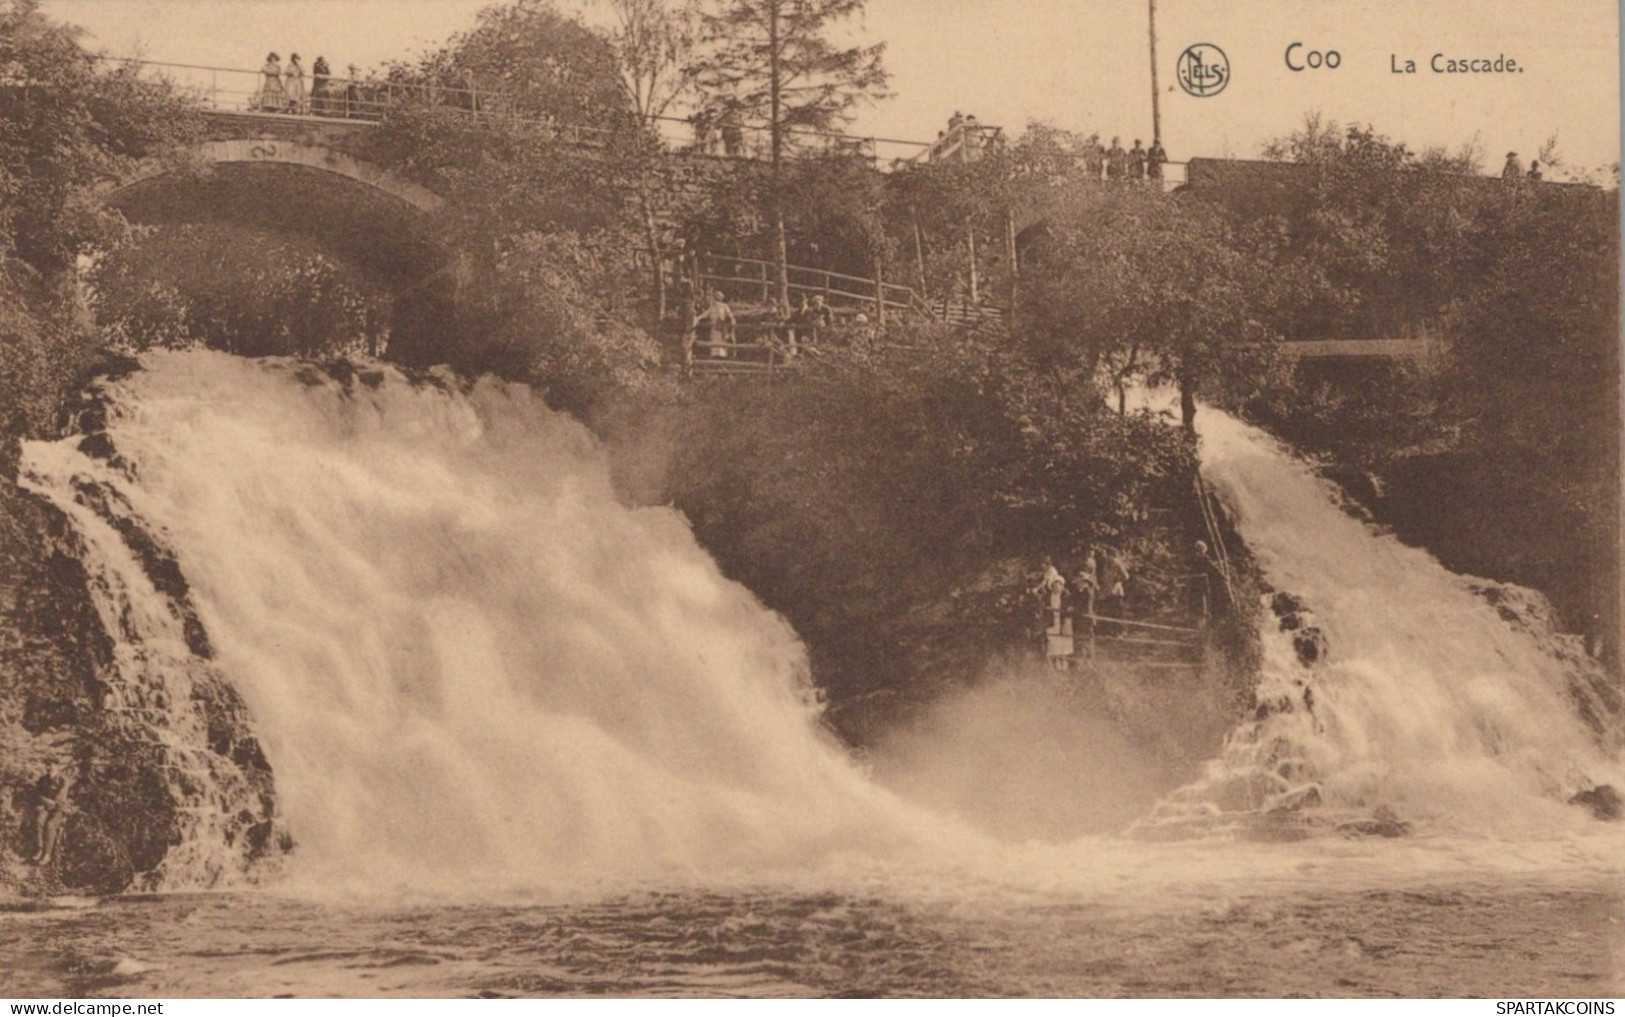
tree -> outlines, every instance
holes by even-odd
[[[192,107],[164,82],[140,78],[136,67],[104,63],[79,45],[79,30],[52,21],[40,12],[38,0],[0,0],[0,250],[45,273],[66,271],[80,252],[115,238],[123,229],[122,217],[99,200],[96,189],[118,180],[137,159],[174,155],[202,129]]]
[[[171,158],[179,165],[184,146],[202,127],[193,107],[164,82],[141,79],[134,68],[99,61],[79,45],[80,32],[45,17],[35,0],[0,0],[0,434],[0,460],[12,456],[15,437],[48,429],[64,401],[78,388],[95,355],[96,340],[75,321],[71,280],[78,255],[114,242],[127,230],[122,216],[99,199],[98,189],[119,180],[136,160],[152,157]]]
[[[482,9],[474,28],[452,37],[445,45],[423,56],[415,65],[396,64],[390,77],[414,83],[434,84],[453,89],[476,88],[503,112],[566,127],[607,130],[626,110],[615,55],[609,41],[547,0],[514,0]]]
[[[770,146],[769,216],[774,239],[774,259],[778,272],[778,300],[788,306],[788,247],[784,215],[783,164],[789,149],[811,133],[827,131],[845,122],[859,103],[882,97],[889,77],[881,63],[884,44],[841,48],[827,38],[834,26],[863,11],[865,0],[713,0],[715,7],[703,15],[708,50],[693,68],[699,85],[713,106],[768,134]]]
[[[697,10],[689,0],[610,0],[617,24],[610,37],[623,94],[637,117],[634,146],[638,200],[656,297],[656,319],[666,317],[665,274],[662,267],[661,233],[657,215],[657,193],[662,152],[657,140],[657,122],[694,84],[689,68],[698,31]]]
[[[234,225],[208,223],[148,228],[98,259],[90,273],[96,319],[107,337],[132,350],[204,346],[250,356],[277,355],[326,356],[376,354],[386,342],[391,313],[383,287],[360,270],[293,237]]]
[[[1278,333],[1269,324],[1275,292],[1270,261],[1236,242],[1231,223],[1219,209],[1202,201],[1167,196],[1142,189],[1119,187],[1080,192],[1075,207],[1051,217],[1046,238],[1033,248],[1030,267],[1025,268],[1018,327],[1036,362],[1054,372],[1063,385],[1107,379],[1116,392],[1120,415],[1126,411],[1126,389],[1136,382],[1179,387],[1185,428],[1193,426],[1197,391],[1251,393],[1279,371]]]

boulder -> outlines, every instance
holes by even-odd
[[[1587,808],[1597,820],[1607,821],[1619,821],[1625,812],[1625,799],[1612,785],[1600,785],[1573,795],[1567,803]]]

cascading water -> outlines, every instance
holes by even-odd
[[[341,881],[524,880],[775,866],[848,850],[889,854],[918,838],[910,810],[867,782],[820,728],[802,647],[787,624],[718,572],[674,510],[620,506],[596,446],[579,423],[547,409],[523,387],[438,376],[413,383],[387,367],[330,375],[306,364],[192,353],[149,355],[138,373],[102,383],[112,455],[88,456],[77,439],[27,448],[25,482],[71,512],[89,540],[93,573],[123,591],[104,613],[137,613],[177,659],[151,665],[181,684],[182,622],[82,491],[105,490],[174,551],[220,665],[240,691],[262,736],[302,872]]]
[[[107,702],[166,746],[171,794],[186,821],[157,881],[167,887],[214,883],[246,868],[274,839],[263,762],[274,771],[279,822],[298,847],[295,871],[321,883],[484,885],[684,872],[755,872],[838,856],[968,858],[986,843],[874,786],[821,728],[802,648],[788,625],[720,573],[674,510],[621,506],[591,436],[518,386],[435,374],[412,381],[389,367],[335,368],[198,353],[148,355],[140,371],[98,383],[106,433],[25,447],[22,482],[67,511],[81,535],[97,608],[119,648]],[[1462,578],[1341,511],[1329,486],[1264,435],[1210,409],[1202,413],[1205,469],[1270,583],[1313,606],[1331,657],[1307,670],[1269,624],[1257,699],[1273,706],[1236,729],[1201,779],[1171,794],[1137,828],[1153,836],[1200,836],[1287,808],[1334,823],[1381,807],[1434,830],[1469,832],[1586,821],[1562,800],[1590,783],[1618,782],[1617,765],[1579,714],[1611,714],[1591,698],[1582,654],[1564,659],[1559,639],[1514,627]],[[260,740],[223,737],[217,714],[240,694]],[[1100,840],[1051,858],[1067,869],[1105,864]]]
[[[1567,638],[1541,628],[1541,619],[1500,613],[1485,595],[1487,587],[1451,573],[1424,551],[1407,546],[1343,511],[1333,489],[1273,439],[1219,411],[1205,408],[1199,416],[1204,476],[1217,489],[1268,583],[1307,605],[1326,639],[1327,659],[1306,665],[1266,609],[1257,716],[1234,731],[1200,780],[1170,796],[1139,829],[1163,833],[1236,825],[1291,813],[1296,821],[1369,825],[1351,819],[1376,812],[1395,833],[1400,821],[1447,832],[1517,834],[1585,821],[1581,811],[1561,804],[1572,794],[1600,783],[1618,784],[1616,710],[1611,707],[1606,675]],[[1527,591],[1514,591],[1528,602],[1540,599]]]

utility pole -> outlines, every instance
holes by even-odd
[[[1156,0],[1148,0],[1149,10],[1149,34],[1153,128],[1153,145],[1160,145],[1160,103],[1155,20]]]

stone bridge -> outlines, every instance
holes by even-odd
[[[134,223],[152,224],[226,222],[246,227],[245,243],[259,230],[305,237],[322,250],[353,263],[396,296],[393,333],[402,350],[412,348],[414,336],[446,326],[468,277],[466,262],[440,240],[434,217],[444,204],[443,198],[364,159],[361,154],[374,124],[288,115],[208,112],[205,136],[186,165],[146,163],[104,198]]]

